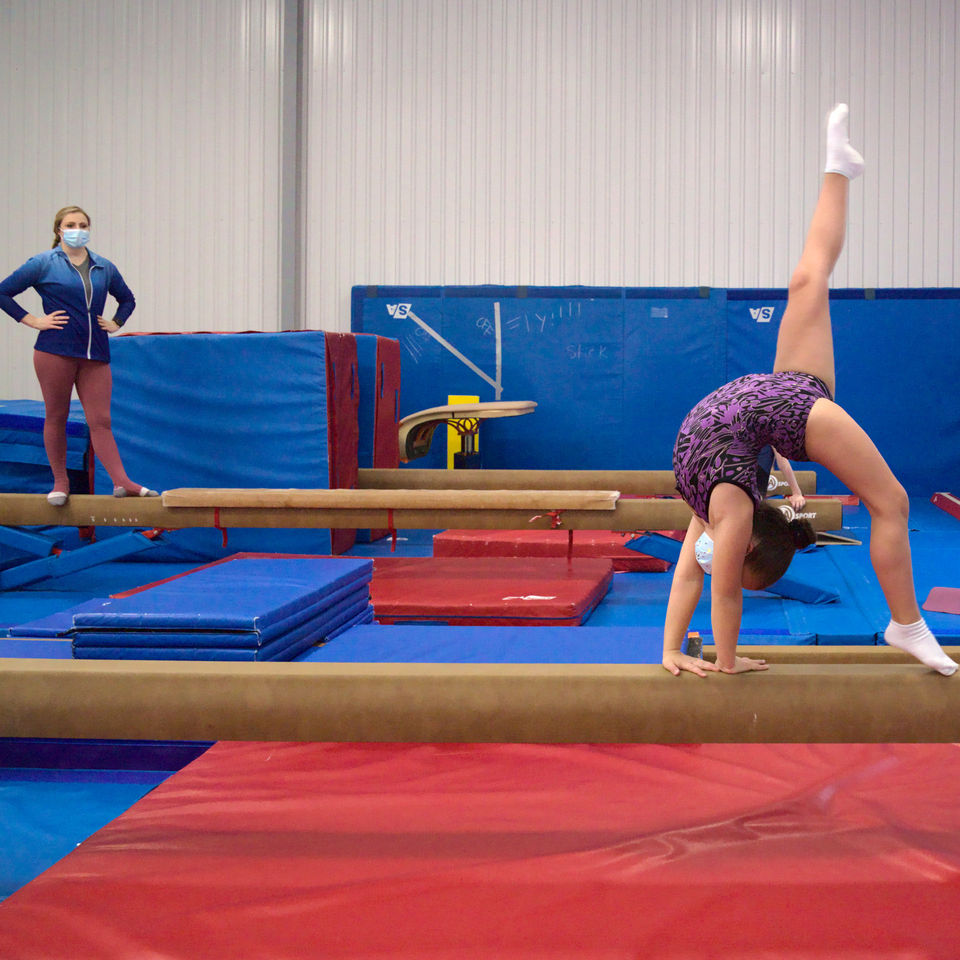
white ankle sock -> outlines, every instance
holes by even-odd
[[[849,108],[846,103],[836,104],[828,116],[826,131],[827,147],[825,173],[840,173],[851,180],[862,174],[864,167],[864,161],[860,153],[850,145],[848,130]]]
[[[923,619],[914,623],[906,625],[891,620],[884,634],[885,642],[910,654],[926,665],[949,677],[957,670],[958,666],[943,650]]]

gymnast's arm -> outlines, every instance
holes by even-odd
[[[674,572],[667,609],[664,629],[663,666],[675,676],[686,670],[704,678],[706,670],[716,671],[716,666],[711,662],[689,656],[681,652],[682,642],[694,611],[702,592],[704,574],[696,560],[694,547],[697,540],[704,531],[704,524],[698,517],[692,516]]]
[[[751,541],[754,508],[752,500],[741,488],[729,483],[720,483],[713,489],[710,500],[709,515],[714,544],[711,581],[711,605],[717,668],[723,673],[737,673],[767,668],[764,662],[735,655],[742,615],[742,588],[744,560]]]
[[[790,487],[791,493],[788,499],[795,510],[801,510],[805,504],[805,499],[801,491],[797,480],[789,461],[774,449],[774,454],[777,467],[785,477]]]

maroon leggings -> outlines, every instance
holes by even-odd
[[[62,356],[34,350],[34,364],[45,404],[44,445],[54,478],[53,490],[69,493],[66,459],[67,449],[66,428],[72,391],[75,386],[84,411],[94,452],[105,468],[115,486],[123,486],[131,494],[139,494],[140,486],[130,481],[126,474],[111,429],[110,409],[112,377],[109,363],[80,358]]]

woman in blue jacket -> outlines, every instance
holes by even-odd
[[[44,444],[55,482],[46,499],[55,506],[65,505],[70,491],[66,463],[66,425],[74,386],[83,407],[94,451],[114,483],[113,496],[157,496],[156,492],[131,481],[126,474],[111,429],[110,409],[111,387],[109,334],[118,331],[135,308],[135,299],[114,264],[88,250],[90,218],[80,207],[66,206],[55,215],[52,249],[32,257],[0,283],[0,308],[16,320],[39,331],[34,350],[34,364],[45,404]],[[34,317],[12,298],[30,288],[38,291],[45,314]],[[102,316],[108,292],[120,304],[112,321]]]

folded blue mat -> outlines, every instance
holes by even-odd
[[[223,629],[173,628],[165,626],[153,626],[143,629],[103,626],[75,627],[69,631],[77,645],[111,645],[128,647],[156,645],[171,645],[225,647],[263,646],[282,639],[306,624],[324,626],[331,623],[345,609],[369,605],[369,588],[367,582],[350,584],[332,592],[328,597],[263,629]],[[168,637],[172,643],[164,642]]]
[[[113,646],[105,647],[92,646],[73,650],[74,659],[107,660],[148,660],[217,661],[252,662],[258,659],[256,650],[231,648],[151,647],[126,648]]]
[[[344,558],[270,558],[242,557],[204,568],[127,597],[106,601],[99,612],[82,612],[74,615],[74,628],[123,629],[234,629],[263,631],[334,596],[348,586],[368,583],[372,575],[372,560]]]
[[[834,591],[784,576],[775,583],[765,588],[765,592],[806,603],[816,604],[836,602],[840,596]],[[678,541],[660,534],[645,534],[624,544],[629,548],[675,564],[679,558],[682,544]]]
[[[83,644],[73,644],[73,656],[78,659],[149,660],[260,661],[286,661],[303,658],[304,653],[355,625],[369,622],[373,616],[373,610],[366,601],[358,601],[353,606],[341,610],[332,620],[328,619],[322,622],[310,622],[265,646],[233,646],[226,643],[210,644],[206,635],[202,644],[189,642],[196,634],[153,634],[149,643],[126,646],[114,643],[98,644],[96,634],[87,635]]]
[[[362,621],[365,615],[372,618],[373,610],[365,593],[347,597],[331,609],[292,627],[267,643],[256,632],[204,631],[176,631],[162,630],[101,633],[95,630],[80,631],[74,637],[73,654],[76,659],[192,659],[217,660],[292,660],[306,650],[337,634],[345,625]]]

